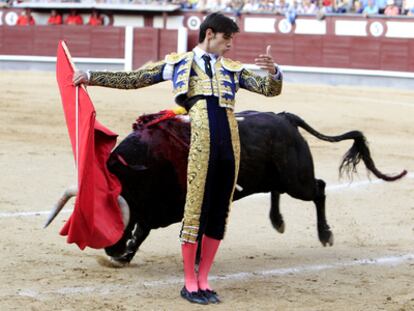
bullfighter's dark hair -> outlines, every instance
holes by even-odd
[[[200,26],[199,35],[199,43],[201,43],[205,40],[206,34],[207,29],[211,28],[214,33],[223,33],[226,35],[230,35],[239,32],[239,27],[231,18],[227,17],[220,13],[212,13],[206,17],[206,18]]]

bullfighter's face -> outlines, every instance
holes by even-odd
[[[207,52],[215,54],[218,56],[222,56],[231,49],[233,41],[233,38],[234,34],[222,33],[214,33],[212,32],[208,38],[208,47],[209,51]]]

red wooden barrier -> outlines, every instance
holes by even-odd
[[[272,45],[272,55],[277,62],[283,65],[324,67],[365,69],[400,71],[414,71],[414,40],[401,38],[397,39],[388,38],[360,37],[325,35],[308,35],[248,33],[241,33],[236,36],[233,51],[234,58],[245,63],[252,63],[256,55],[264,52],[267,45]]]
[[[28,27],[6,26],[0,26],[0,55],[23,55],[46,56],[55,56],[57,47],[58,41],[62,39],[66,41],[74,57],[124,58],[124,44],[125,32],[124,28],[116,27],[101,27],[79,26],[32,26]]]
[[[149,61],[155,61],[163,59],[166,54],[177,51],[177,37],[178,35],[176,30],[158,29],[150,28],[144,27],[146,28],[134,28],[134,41],[133,64],[133,68],[137,68]]]
[[[243,32],[245,18],[239,21],[242,32],[236,35],[232,51],[226,56],[249,64],[254,63],[254,58],[259,54],[264,52],[267,45],[272,45],[272,54],[276,62],[282,65],[345,68],[399,71],[414,72],[414,38],[391,38],[384,35],[377,37],[370,34],[363,36],[336,35],[334,29],[334,18],[328,18],[326,35],[308,34],[280,33],[275,23],[275,33]],[[65,39],[74,57],[99,58],[115,58],[123,60],[125,53],[125,28],[108,26],[102,27],[78,26],[64,26],[33,26],[29,27],[7,26],[0,26],[0,55],[55,56],[57,43],[61,39]],[[137,68],[147,62],[163,59],[166,54],[177,50],[178,30],[145,27],[133,29],[133,68]],[[192,49],[198,42],[198,29],[188,29],[188,50]],[[189,17],[184,17],[183,26],[189,24]],[[346,21],[351,17],[340,17]],[[203,16],[198,13],[200,22]],[[367,28],[373,23],[369,22]],[[408,25],[413,21],[407,21]]]

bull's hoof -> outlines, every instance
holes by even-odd
[[[127,251],[120,255],[108,255],[107,258],[110,263],[111,268],[112,267],[121,268],[126,266],[130,263],[133,258],[135,254],[135,252],[134,252]]]
[[[322,244],[324,247],[329,246],[333,246],[334,242],[334,237],[332,232],[328,231],[326,232],[324,232],[323,236],[320,236],[320,240]]]
[[[281,233],[281,234],[285,232],[285,224],[283,220],[280,224],[281,225],[275,226],[275,228],[279,233]]]
[[[104,267],[113,268],[122,268],[128,265],[129,263],[130,262],[120,261],[113,257],[109,256],[99,256],[97,259],[98,264]]]
[[[277,230],[281,234],[285,232],[285,224],[282,218],[277,218],[279,219],[271,219],[271,221],[273,228]]]
[[[118,268],[122,268],[128,265],[129,265],[130,261],[126,260],[126,259],[121,257],[117,258],[118,257],[112,257],[108,256],[108,259],[112,266],[113,267]]]

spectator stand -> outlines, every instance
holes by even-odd
[[[146,20],[155,14],[161,14],[166,17],[169,13],[180,11],[181,5],[167,3],[161,4],[155,1],[149,4],[135,3],[124,1],[101,2],[89,1],[74,2],[46,1],[27,1],[16,3],[9,7],[18,16],[20,11],[27,8],[31,9],[34,18],[39,25],[46,25],[52,9],[56,10],[65,21],[71,10],[76,10],[82,18],[84,24],[88,23],[92,11],[94,10],[100,13],[103,19],[103,24],[107,26],[124,26],[127,24],[137,23],[137,26],[147,26],[148,22],[137,20],[137,13],[146,15]],[[14,25],[15,18],[11,16],[5,24],[10,25]],[[114,22],[115,15],[119,23]]]
[[[256,55],[263,52],[265,46],[271,43],[273,56],[282,66],[287,81],[315,81],[331,83],[360,84],[371,83],[376,86],[414,87],[414,19],[406,15],[388,17],[382,14],[365,17],[360,14],[350,13],[324,13],[313,8],[314,14],[297,14],[293,22],[286,13],[293,5],[298,12],[306,12],[314,2],[306,0],[279,0],[272,8],[267,0],[262,2],[262,7],[267,9],[257,13],[244,11],[240,6],[235,12],[226,13],[237,21],[241,29],[234,42],[235,48],[229,56],[249,64]],[[10,12],[17,16],[24,7],[31,6],[36,22],[36,26],[26,27],[0,27],[0,66],[7,69],[11,62],[23,64],[18,68],[25,69],[34,68],[34,62],[48,64],[52,70],[57,39],[66,39],[79,63],[84,63],[85,67],[100,68],[130,69],[138,67],[147,61],[161,58],[167,53],[174,50],[183,51],[190,49],[197,43],[198,28],[207,12],[190,9],[179,9],[189,3],[181,4],[154,5],[154,10],[150,9],[151,5],[135,4],[116,5],[116,10],[107,9],[116,4],[98,3],[18,3],[19,8],[0,9],[0,22],[11,26]],[[105,27],[75,26],[45,26],[52,7],[67,15],[70,9],[77,9],[81,13],[86,24],[93,9],[103,14]],[[334,8],[344,7],[350,10],[348,1],[338,1],[331,2]],[[410,0],[406,0],[405,5],[407,9],[412,5]],[[250,0],[251,8],[257,2]]]

